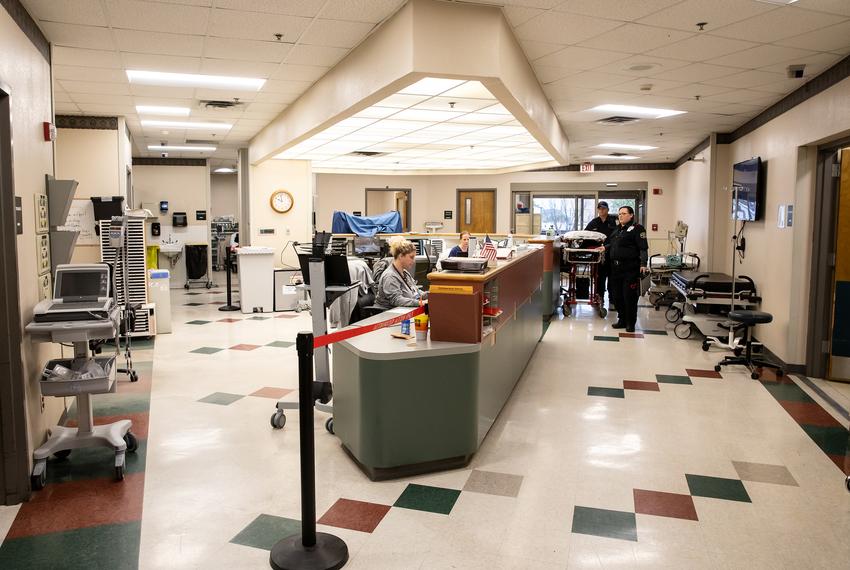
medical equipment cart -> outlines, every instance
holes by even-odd
[[[598,313],[601,318],[607,317],[607,311],[603,305],[604,291],[596,291],[600,266],[605,261],[605,251],[603,244],[606,238],[604,233],[582,230],[567,232],[561,236],[562,244],[562,273],[566,273],[568,282],[567,286],[564,292],[564,302],[563,307],[565,313],[571,312],[573,306],[581,302],[591,305]],[[579,285],[586,286],[587,296],[579,295]]]

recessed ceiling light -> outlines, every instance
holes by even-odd
[[[156,106],[142,105],[137,105],[136,109],[139,114],[168,115],[166,116],[189,116],[190,112],[190,108],[186,107]]]
[[[644,145],[625,144],[615,143],[603,143],[595,146],[598,148],[616,149],[623,150],[637,150],[641,151],[652,150],[659,147]]]
[[[618,160],[633,160],[641,157],[630,155],[593,155],[589,158],[600,160],[605,160],[609,159]]]
[[[140,124],[144,127],[164,127],[180,129],[196,129],[219,130],[228,130],[232,128],[232,124],[228,123],[206,122],[175,121],[157,120],[142,120]]]
[[[590,111],[597,112],[625,113],[642,117],[653,118],[661,118],[678,115],[686,113],[685,111],[674,110],[627,105],[609,104],[605,104],[589,109]]]
[[[193,152],[211,152],[215,151],[217,147],[213,146],[192,146],[158,145],[148,145],[147,148],[152,151],[172,151],[176,152],[180,151]]]
[[[126,73],[130,83],[148,85],[195,87],[200,87],[216,89],[245,90],[259,91],[265,83],[265,79],[255,78],[176,73],[136,70],[127,70]]]
[[[213,170],[213,173],[226,174],[236,173],[238,171],[234,168],[225,167],[221,167]]]

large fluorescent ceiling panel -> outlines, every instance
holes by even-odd
[[[516,38],[499,7],[412,0],[252,139],[248,154],[253,165],[271,158],[312,160],[314,170],[398,172],[468,171],[493,172],[565,164],[569,156],[568,140]]]
[[[274,158],[311,160],[315,170],[380,170],[503,169],[549,162],[553,158],[480,82],[433,78],[424,78],[416,83],[339,123],[288,149]]]

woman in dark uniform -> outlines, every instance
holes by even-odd
[[[611,261],[610,292],[618,312],[618,320],[612,327],[616,329],[625,328],[627,332],[635,332],[638,299],[640,295],[640,278],[647,271],[648,253],[648,245],[645,228],[639,224],[634,223],[634,210],[629,206],[623,206],[618,210],[619,227],[606,242],[606,251]]]

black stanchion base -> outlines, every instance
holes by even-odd
[[[218,311],[236,311],[241,310],[241,306],[231,305],[226,305],[219,307]]]
[[[343,540],[333,535],[319,532],[316,536],[316,545],[310,548],[304,547],[302,543],[302,536],[298,534],[281,540],[274,545],[270,554],[270,566],[275,570],[335,570],[343,567],[348,560],[348,551],[347,546]]]

